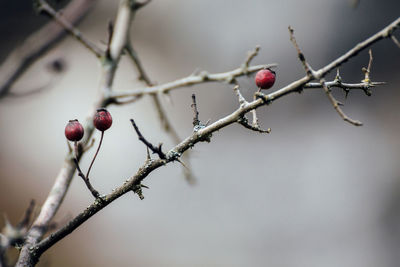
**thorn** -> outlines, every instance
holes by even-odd
[[[146,146],[147,154],[147,160],[150,161],[151,159],[149,148]]]
[[[348,88],[344,88],[343,90],[345,91],[345,98],[346,100],[350,91]]]

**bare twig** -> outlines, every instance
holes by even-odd
[[[340,81],[336,80],[332,81],[328,81],[324,83],[330,88],[336,87],[337,88],[355,90],[359,89],[364,91],[373,87],[386,84],[386,82],[372,82],[368,84],[363,82],[361,83],[344,83]],[[304,85],[304,89],[319,89],[321,88],[321,84],[317,82],[312,82],[314,83],[307,83]]]
[[[250,63],[251,63],[252,59],[258,55],[260,48],[260,47],[261,46],[257,45],[254,50],[250,51],[248,51],[247,56],[243,64],[243,68],[246,69],[248,68]]]
[[[182,155],[182,153],[191,148],[197,143],[204,140],[204,136],[208,135],[238,121],[238,119],[251,110],[261,106],[266,105],[284,96],[297,91],[310,81],[310,77],[306,76],[280,89],[267,95],[259,93],[257,99],[240,107],[235,111],[229,115],[195,132],[169,151],[166,155],[166,160],[158,159],[150,162],[146,161],[144,165],[125,183],[111,193],[105,196],[103,202],[95,202],[64,226],[48,237],[43,240],[32,249],[31,253],[38,259],[42,253],[73,231],[98,212],[109,204],[134,188],[154,170],[170,162],[175,160]],[[382,39],[385,32],[394,28],[400,25],[400,17],[399,19],[365,41],[359,44],[348,52],[343,56],[334,61],[318,71],[318,73],[326,74],[328,72],[337,67],[362,50],[375,43],[377,39]]]
[[[248,122],[247,118],[244,116],[243,116],[239,118],[237,122],[246,128],[250,130],[262,133],[270,133],[271,131],[271,129],[269,128],[266,130],[261,129],[257,124],[257,126],[251,125]]]
[[[223,82],[232,83],[237,77],[244,76],[250,73],[253,73],[265,68],[278,66],[276,64],[268,64],[264,65],[260,65],[250,66],[247,70],[242,67],[240,67],[231,71],[220,73],[210,74],[206,72],[202,72],[198,74],[193,75],[167,83],[159,85],[143,88],[126,91],[116,91],[111,94],[112,97],[117,98],[122,98],[135,96],[139,96],[147,94],[160,94],[167,93],[172,90],[175,89],[193,85],[208,82]]]
[[[236,94],[237,95],[240,106],[243,106],[248,103],[244,97],[242,95],[239,89],[239,85],[236,85],[233,89]]]
[[[98,212],[112,202],[133,189],[154,170],[168,163],[176,160],[187,150],[195,145],[196,143],[204,141],[204,137],[209,135],[231,124],[236,123],[238,119],[251,110],[270,103],[284,96],[294,92],[298,92],[303,86],[311,80],[310,76],[306,76],[278,90],[267,95],[259,93],[257,99],[240,107],[229,115],[195,132],[166,153],[166,159],[158,159],[147,162],[125,183],[109,194],[104,197],[102,202],[96,201],[64,226],[38,243],[37,242],[43,235],[31,237],[24,246],[20,256],[20,260],[18,266],[33,266],[45,251],[73,231]],[[386,27],[381,31],[356,46],[345,54],[316,72],[317,77],[322,77],[330,71],[336,68],[355,55],[379,40],[389,37],[389,33],[393,32],[400,24],[400,17],[398,19]],[[54,214],[53,210],[47,207],[46,211]],[[104,84],[104,86],[111,87],[111,84]],[[114,71],[108,74],[113,76]],[[59,205],[56,203],[55,211]],[[52,195],[45,201],[48,202]],[[113,81],[110,78],[106,81]],[[21,257],[22,253],[25,257]],[[60,193],[57,193],[58,198]]]
[[[28,37],[23,43],[23,44],[10,54],[0,67],[1,80],[0,89],[0,98],[6,96],[17,79],[20,78],[31,65],[49,50],[66,35],[66,33],[63,28],[61,28],[57,22],[52,21]],[[77,24],[88,12],[97,0],[73,0],[63,9],[63,17],[73,24]]]
[[[366,68],[362,68],[363,74],[364,72],[365,78],[361,81],[367,84],[369,84],[371,82],[370,75],[372,63],[373,60],[372,51],[373,50],[369,49],[369,60],[368,67]]]
[[[21,221],[17,224],[17,228],[28,228],[31,222],[32,216],[35,206],[35,200],[32,199],[29,204],[28,208],[27,208]]]
[[[195,127],[200,125],[199,114],[197,107],[196,99],[195,94],[192,94],[192,102],[191,106],[193,110],[193,127]]]
[[[400,48],[400,43],[398,39],[393,35],[391,35],[391,38],[396,45]]]
[[[248,119],[244,116],[240,117],[237,122],[246,128],[251,130],[263,133],[270,133],[271,129],[270,128],[266,130],[261,129],[258,123],[258,121],[257,117],[255,118],[256,124],[254,124],[254,118],[255,110],[252,110],[253,114],[253,125],[251,125],[248,123]],[[244,97],[242,95],[239,89],[239,85],[236,85],[233,89],[236,94],[237,95],[240,106],[242,108],[248,104],[248,103]]]
[[[340,57],[333,61],[329,64],[319,70],[315,74],[315,79],[319,79],[325,75],[332,70],[335,69],[341,65],[347,60],[355,56],[359,52],[363,50],[378,41],[387,38],[391,37],[393,33],[400,25],[400,17],[384,28],[380,31],[363,41],[363,42],[359,43]]]
[[[294,36],[294,30],[290,26],[288,27],[290,35],[290,39],[297,51],[299,60],[300,60],[303,65],[304,70],[305,69],[307,76],[311,77],[315,76],[313,75],[313,71],[311,67],[307,62],[304,55],[300,49]]]
[[[131,119],[131,123],[135,130],[138,136],[138,139],[144,143],[152,152],[159,155],[160,159],[166,159],[166,156],[164,152],[162,152],[162,144],[160,144],[157,147],[153,145],[148,141],[147,141],[141,133],[138,127],[134,121],[135,120]]]
[[[91,162],[87,172],[86,175],[86,177],[89,181],[89,177],[90,171],[98,154],[99,151],[102,144],[103,139],[104,135],[104,131],[101,131],[101,135],[99,144],[94,156]]]
[[[74,159],[74,162],[76,166],[76,168],[78,172],[78,176],[80,176],[82,178],[90,192],[91,192],[95,199],[99,198],[100,195],[98,191],[94,189],[94,188],[91,184],[87,175],[86,177],[85,175],[80,168],[79,163],[77,159]]]
[[[342,104],[335,99],[325,82],[325,79],[321,78],[319,81],[321,86],[324,90],[334,108],[343,120],[352,124],[356,126],[360,126],[363,124],[360,122],[352,119],[345,114],[340,107]],[[297,43],[295,38],[293,29],[289,26],[290,39],[295,47],[297,51],[299,59],[302,63],[307,75],[311,79],[315,79],[316,76],[310,65],[307,62]],[[363,72],[365,73],[365,78],[363,82],[368,84],[370,82],[369,75],[372,62],[372,53],[369,49],[370,58],[369,63],[367,69],[363,68]],[[338,71],[336,81],[340,82],[341,80]]]
[[[74,37],[87,48],[99,58],[103,56],[104,52],[100,50],[97,46],[85,37],[83,35],[78,29],[74,27],[72,23],[71,23],[63,16],[59,13],[54,10],[45,0],[35,0],[38,4],[38,10],[47,14],[57,22],[70,34]]]
[[[341,104],[334,98],[330,90],[325,83],[325,80],[321,78],[320,83],[321,85],[328,97],[330,101],[334,108],[343,120],[352,124],[356,126],[361,126],[363,125],[360,121],[354,120],[349,117],[344,113],[340,107]]]
[[[131,43],[129,39],[125,48],[127,52],[128,55],[136,67],[138,71],[139,75],[138,79],[145,82],[148,87],[152,86],[152,84],[149,77],[145,71],[141,62],[136,52],[133,48]]]
[[[150,96],[156,109],[157,113],[163,129],[170,137],[176,145],[181,140],[177,132],[168,118],[167,114],[162,105],[158,94],[154,93],[155,94],[150,94]],[[131,60],[134,64],[139,74],[139,80],[143,81],[149,87],[153,85],[149,77],[145,71],[141,62],[136,52],[133,48],[129,39],[127,44],[126,49]],[[184,165],[183,172],[185,178],[189,183],[193,184],[195,181],[189,166],[189,157],[188,152],[185,156],[186,165]],[[135,100],[141,97],[137,95]]]

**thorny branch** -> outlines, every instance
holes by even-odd
[[[330,90],[327,86],[324,79],[321,79],[320,82],[321,85],[328,97],[332,105],[337,112],[343,120],[352,124],[356,126],[361,126],[363,125],[360,121],[354,120],[349,117],[344,113],[340,107],[342,104],[334,98]]]
[[[239,108],[229,115],[195,132],[176,146],[171,149],[165,154],[167,158],[148,161],[129,179],[122,185],[109,194],[104,197],[102,202],[96,201],[72,220],[64,226],[32,248],[31,254],[38,258],[45,251],[64,237],[72,232],[96,213],[121,196],[135,188],[140,184],[142,180],[146,178],[149,173],[169,162],[177,160],[185,151],[193,147],[196,143],[205,141],[204,137],[209,135],[231,124],[236,123],[248,112],[261,106],[267,105],[276,100],[290,93],[297,92],[307,83],[311,80],[311,77],[306,76],[283,88],[267,95],[259,93],[257,99],[247,103],[240,99],[242,103]],[[343,56],[317,71],[318,75],[324,75],[328,72],[337,67],[362,50],[368,47],[377,41],[385,37],[385,31],[392,30],[400,25],[400,18],[382,30],[365,41],[357,45]]]
[[[289,30],[290,35],[290,39],[297,51],[299,60],[300,60],[303,65],[304,70],[305,69],[307,76],[312,77],[313,77],[313,71],[311,67],[307,62],[304,55],[300,49],[294,36],[294,32],[293,28],[289,26],[288,28]]]
[[[140,131],[138,127],[133,119],[130,119],[131,123],[135,130],[138,136],[138,139],[144,143],[153,153],[158,154],[158,155],[160,158],[161,159],[166,159],[166,156],[164,152],[162,152],[162,144],[159,144],[157,147],[153,145],[148,141],[146,140]]]
[[[257,119],[255,120],[257,124],[255,127],[254,122],[254,117],[253,118],[253,125],[252,125],[248,123],[248,120],[244,115],[240,117],[237,122],[246,128],[251,130],[254,131],[262,133],[270,133],[271,131],[270,127],[266,130],[261,129],[258,124]],[[242,95],[239,89],[239,85],[236,85],[233,89],[236,94],[237,95],[240,106],[241,107],[245,106],[248,103]],[[254,115],[254,113],[253,112],[253,117]],[[256,110],[251,110],[254,111]]]
[[[312,75],[308,75],[268,95],[257,93],[257,99],[251,102],[243,102],[238,109],[229,115],[209,125],[205,125],[167,152],[164,159],[146,160],[145,164],[129,179],[125,183],[109,194],[104,196],[101,201],[97,200],[84,211],[54,233],[40,241],[45,233],[47,228],[58,209],[67,191],[75,169],[71,153],[69,153],[52,189],[39,214],[28,233],[18,261],[17,266],[34,266],[45,251],[74,230],[99,211],[124,194],[137,188],[143,179],[154,170],[170,162],[179,160],[183,153],[199,142],[208,141],[211,134],[231,124],[236,123],[247,113],[261,106],[267,105],[283,96],[301,90],[312,80],[321,80],[329,72],[338,67],[362,50],[382,39],[392,36],[393,31],[400,26],[400,17],[382,30],[356,46],[345,54],[316,72],[309,68]],[[254,72],[269,65],[255,66],[247,68],[242,67],[227,73],[211,74],[203,72],[198,75],[193,75],[186,78],[162,85],[124,92],[111,92],[115,73],[122,51],[125,47],[131,22],[135,8],[135,0],[121,0],[110,46],[110,53],[109,60],[103,66],[103,80],[100,88],[101,94],[89,114],[85,127],[86,135],[82,143],[87,145],[93,132],[93,126],[90,121],[96,109],[111,104],[115,98],[135,97],[146,94],[165,93],[178,87],[187,86],[208,81],[222,81],[230,83],[234,81],[236,77]]]
[[[343,104],[336,100],[334,96],[332,95],[331,91],[327,85],[325,79],[321,78],[320,77],[319,82],[320,87],[322,87],[329,99],[332,105],[339,115],[343,120],[352,124],[356,126],[361,126],[362,124],[360,121],[354,120],[347,116],[340,107]],[[317,74],[311,67],[306,60],[304,55],[301,51],[298,45],[294,36],[294,30],[289,26],[290,39],[295,47],[297,51],[299,59],[302,63],[307,75],[311,79],[317,79]],[[369,51],[370,60],[369,58],[368,68],[361,68],[365,76],[364,80],[362,82],[366,85],[365,87],[369,88],[371,83],[370,78],[370,72],[373,58],[371,48]],[[341,79],[338,70],[335,82],[342,87],[341,83]],[[349,88],[345,88],[346,96],[347,96]],[[370,95],[367,89],[365,91],[367,95]]]

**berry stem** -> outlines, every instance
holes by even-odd
[[[76,141],[74,141],[74,154],[76,159],[78,159],[78,142]]]
[[[101,134],[101,136],[98,148],[97,149],[93,159],[90,165],[86,175],[86,179],[89,180],[89,174],[92,167],[99,151],[102,144],[104,133],[104,131],[102,131]]]
[[[83,173],[80,168],[77,158],[74,158],[74,162],[76,166],[78,173],[78,175],[82,178],[86,185],[89,190],[96,199],[98,199],[100,195],[98,191],[94,189],[89,180]]]
[[[78,143],[76,140],[74,143],[74,162],[76,166],[78,173],[78,175],[82,178],[86,185],[89,190],[96,199],[99,198],[100,195],[98,191],[94,189],[89,180],[87,176],[84,175],[79,165],[78,156],[79,158],[79,148]]]

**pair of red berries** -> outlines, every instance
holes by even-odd
[[[255,82],[257,86],[261,89],[269,89],[274,85],[276,76],[275,72],[269,68],[258,71],[255,77]],[[98,109],[93,119],[93,123],[95,128],[103,132],[111,127],[112,123],[112,119],[111,115],[107,110],[103,108],[104,109]],[[68,140],[73,141],[77,141],[81,140],[84,134],[84,129],[83,127],[76,118],[75,120],[70,120],[67,125],[65,129],[65,135]]]
[[[275,82],[276,74],[273,70],[266,68],[268,69],[265,69],[258,71],[255,77],[255,82],[257,86],[261,89],[267,89],[271,88],[274,84]]]
[[[112,119],[111,115],[106,109],[102,108],[103,109],[98,109],[93,119],[93,123],[96,129],[103,132],[111,127],[112,123]],[[82,138],[84,134],[84,130],[83,126],[79,123],[79,121],[75,119],[76,120],[70,120],[66,126],[65,129],[65,134],[66,138],[70,141],[80,141]]]

